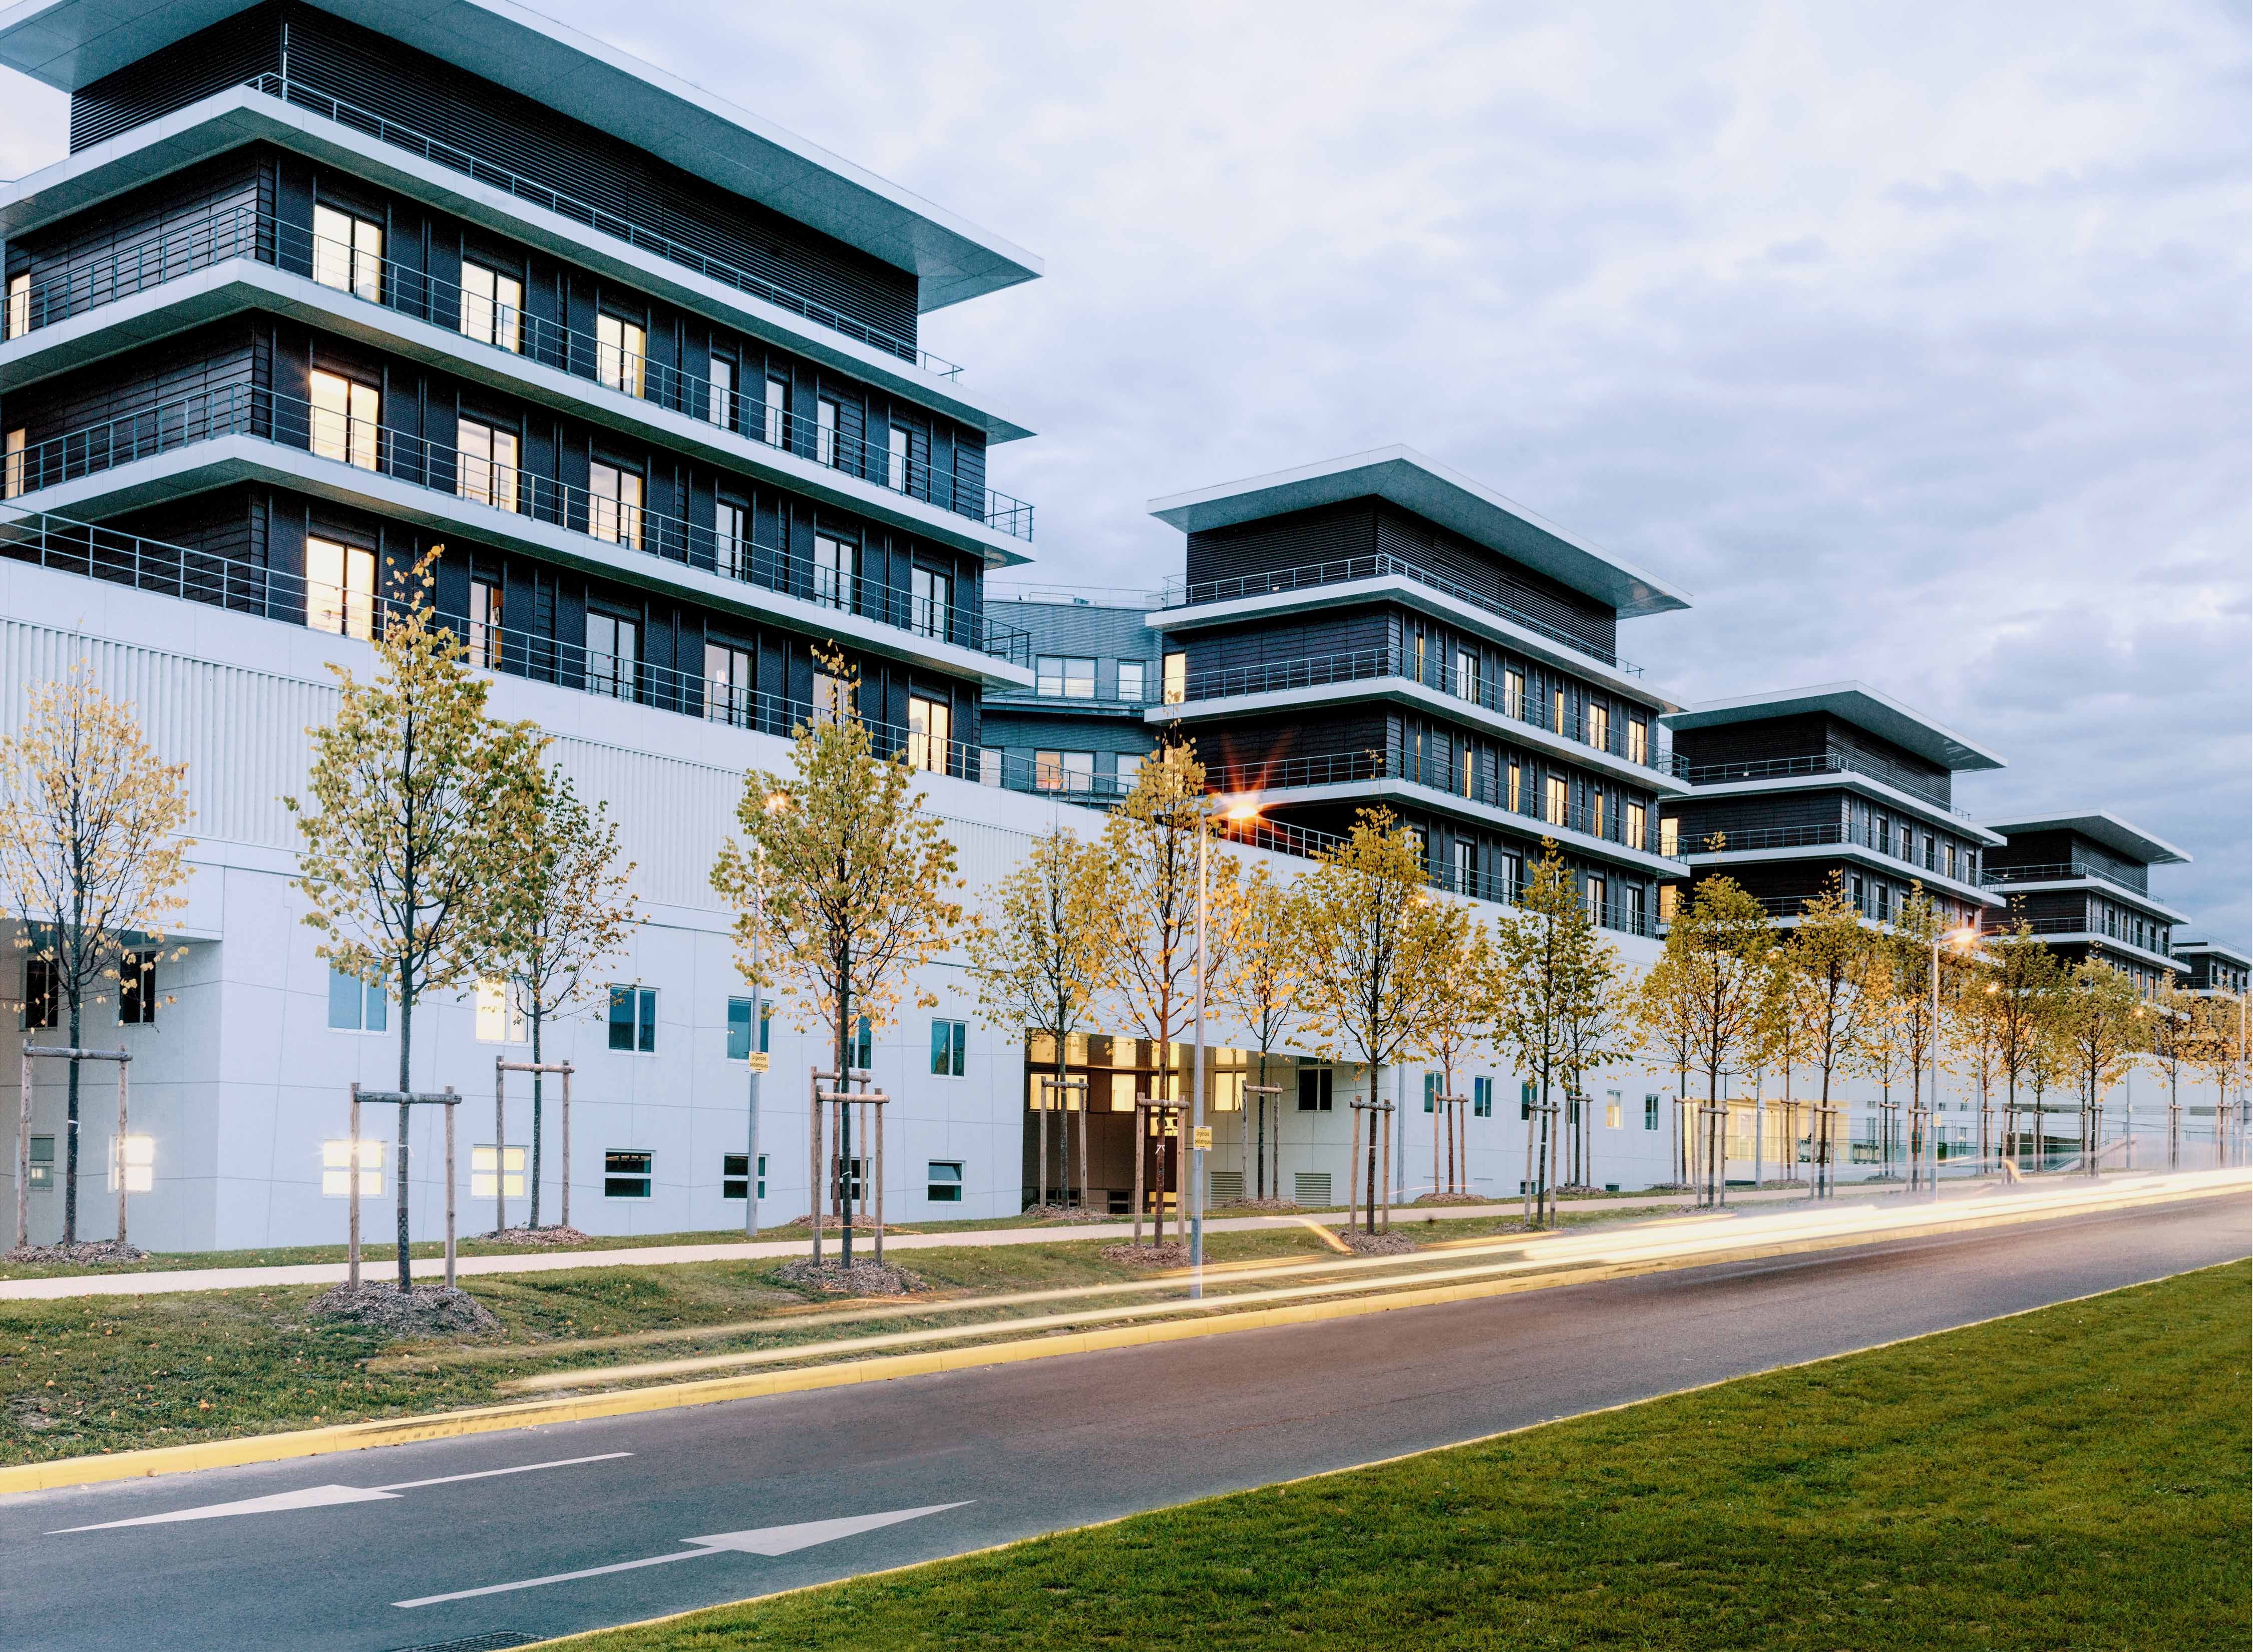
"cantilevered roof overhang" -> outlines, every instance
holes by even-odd
[[[2006,836],[2061,830],[2073,832],[2130,859],[2148,865],[2189,864],[2191,856],[2105,810],[2034,818],[1984,821],[1979,824]]]
[[[1223,527],[1313,507],[1374,496],[1389,501],[1613,608],[1623,618],[1689,608],[1689,593],[1570,533],[1503,496],[1406,446],[1395,446],[1152,500],[1149,513],[1187,533]]]
[[[1039,258],[847,160],[647,63],[506,0],[308,0],[323,10],[382,33],[628,142],[725,189],[755,199],[918,277],[918,310],[927,312],[1040,276]],[[0,11],[0,62],[59,89],[71,92],[255,4],[256,0],[23,0]]]
[[[1825,713],[1955,772],[2002,769],[2006,761],[1872,686],[1858,681],[1843,682],[1712,701],[1664,717],[1667,728],[1678,731],[1746,723],[1812,713]]]

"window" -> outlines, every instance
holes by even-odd
[[[519,447],[517,435],[469,418],[457,419],[457,494],[463,498],[513,512],[518,509]]]
[[[1559,734],[1568,733],[1567,721],[1568,707],[1566,692],[1561,686],[1552,690],[1552,714],[1549,726],[1552,730]]]
[[[1600,838],[1606,836],[1608,826],[1607,807],[1608,802],[1607,794],[1601,787],[1594,787],[1590,793],[1590,812],[1587,828],[1593,834]]]
[[[981,747],[979,755],[978,782],[982,785],[998,788],[1003,784],[1006,773],[1007,752],[1002,748]]]
[[[908,701],[909,737],[907,749],[907,763],[911,769],[940,773],[948,773],[951,740],[951,706],[943,701],[911,695]]]
[[[157,979],[157,952],[154,950],[136,950],[125,952],[121,960],[118,1021],[122,1025],[148,1025],[156,1023],[159,1000]]]
[[[4,440],[4,457],[0,458],[0,498],[14,498],[26,491],[26,458],[27,430],[24,427],[7,431]]]
[[[1588,912],[1591,921],[1600,925],[1606,924],[1608,914],[1608,881],[1601,877],[1592,876],[1587,879],[1586,894]]]
[[[383,231],[380,224],[332,206],[317,204],[313,210],[312,278],[318,283],[374,303],[381,302]]]
[[[761,437],[768,445],[779,447],[784,444],[785,436],[788,387],[786,381],[779,377],[769,376],[764,383]]]
[[[817,671],[813,679],[813,721],[816,726],[823,726],[840,721],[852,710],[851,691],[847,680]]]
[[[1453,879],[1450,888],[1456,893],[1468,895],[1477,894],[1477,847],[1474,841],[1458,838],[1451,845]]]
[[[705,711],[708,720],[725,721],[739,727],[750,726],[753,698],[754,660],[750,650],[708,641],[704,649],[706,694]]]
[[[1039,696],[1091,700],[1095,697],[1096,671],[1094,659],[1091,658],[1043,655],[1036,658],[1036,693]]]
[[[1142,660],[1120,660],[1117,665],[1117,696],[1120,701],[1129,703],[1139,703],[1144,701],[1146,693],[1147,662]]]
[[[1334,1085],[1333,1070],[1327,1068],[1301,1068],[1297,1074],[1297,1110],[1302,1112],[1333,1112]]]
[[[316,370],[310,374],[310,450],[316,455],[371,471],[377,468],[380,396],[377,388],[326,371]]]
[[[1142,754],[1124,753],[1116,756],[1116,788],[1121,795],[1131,791],[1138,782],[1140,774],[1146,759]]]
[[[651,1194],[653,1154],[647,1151],[607,1150],[604,1154],[604,1197],[609,1198],[648,1198]]]
[[[611,1050],[632,1053],[655,1053],[657,1032],[657,990],[640,986],[614,985],[610,988],[608,1019],[608,1046]]]
[[[886,484],[893,491],[904,492],[908,490],[910,472],[909,432],[903,428],[895,425],[888,429]]]
[[[1507,765],[1507,806],[1512,812],[1523,812],[1522,795],[1523,784],[1523,771],[1519,763],[1513,757]]]
[[[1455,655],[1454,691],[1456,697],[1475,702],[1480,700],[1482,692],[1480,659],[1475,653],[1466,650],[1457,650]]]
[[[522,991],[517,983],[496,976],[479,979],[475,988],[476,1040],[485,1043],[522,1043],[529,1037]]]
[[[726,1058],[732,1061],[747,1060],[750,1051],[752,1000],[746,998],[730,998],[728,1001]],[[770,1051],[773,1007],[771,1003],[762,1003],[758,1049],[763,1054]]]
[[[469,587],[469,620],[467,646],[470,664],[495,670],[500,666],[502,638],[502,586],[496,577],[479,575],[471,577]]]
[[[1661,1103],[1661,1098],[1656,1094],[1647,1094],[1643,1099],[1643,1127],[1646,1131],[1654,1132],[1659,1128]]]
[[[1535,1099],[1535,1086],[1531,1081],[1528,1080],[1521,1083],[1521,1120],[1531,1120]]]
[[[966,1045],[966,1021],[935,1019],[931,1023],[931,1070],[934,1075],[959,1077],[965,1076]]]
[[[465,259],[460,290],[460,331],[464,336],[514,352],[522,352],[522,286],[520,280]]]
[[[708,422],[722,429],[732,429],[734,424],[735,380],[735,365],[726,359],[715,355],[710,358],[707,415]]]
[[[1623,840],[1628,847],[1637,849],[1645,847],[1647,814],[1645,806],[1639,803],[1630,802],[1625,805],[1623,813]]]
[[[1186,697],[1186,653],[1177,652],[1165,654],[1162,662],[1163,703],[1172,705],[1184,703]]]
[[[598,540],[638,549],[642,547],[643,477],[638,474],[598,460],[589,464],[588,534]]]
[[[828,535],[817,534],[813,540],[813,601],[826,607],[847,610],[854,608],[854,585],[855,568],[855,547]]]
[[[1623,908],[1619,926],[1629,932],[1639,935],[1647,933],[1646,915],[1646,892],[1643,887],[1636,884],[1623,890]]]
[[[949,639],[952,579],[945,573],[918,567],[910,570],[910,626],[917,635],[944,640]]]
[[[387,1000],[381,988],[366,985],[352,976],[331,968],[329,972],[328,993],[328,1025],[331,1029],[380,1033],[387,1030]]]
[[[51,1029],[58,1027],[59,1000],[55,967],[52,959],[27,958],[24,964],[21,1026],[27,1030]]]
[[[1608,1091],[1607,1094],[1605,1112],[1605,1128],[1616,1130],[1622,1127],[1622,1093],[1617,1091]]]
[[[854,1048],[852,1053],[854,1068],[866,1071],[873,1066],[873,1029],[870,1019],[865,1015],[858,1018]]]
[[[372,637],[374,556],[373,551],[317,537],[308,538],[305,549],[307,624],[312,629],[366,640]]]
[[[491,1199],[496,1196],[496,1152],[492,1144],[478,1144],[471,1146],[471,1196],[474,1199]],[[523,1197],[525,1193],[526,1148],[520,1146],[506,1146],[499,1154],[500,1181],[499,1197],[506,1198]]]
[[[828,398],[817,398],[816,461],[822,465],[835,466],[842,463],[840,433],[841,408],[839,402]]]
[[[588,693],[627,701],[638,698],[638,626],[636,621],[591,610],[586,615],[585,686]]]
[[[1640,718],[1630,718],[1627,723],[1627,755],[1630,761],[1641,764],[1649,764],[1649,726],[1646,720]]]
[[[1566,779],[1551,775],[1545,778],[1544,818],[1549,824],[1561,826],[1566,825],[1567,813],[1567,791]]]
[[[1091,751],[1064,751],[1047,750],[1036,752],[1036,785],[1037,790],[1087,792],[1093,789],[1094,754]]]
[[[1671,923],[1677,915],[1680,905],[1680,890],[1678,886],[1671,883],[1660,886],[1659,897],[1659,914],[1661,921]]]
[[[646,359],[646,331],[639,324],[608,315],[597,315],[596,379],[603,386],[639,399],[645,394]]]
[[[1482,1076],[1473,1078],[1472,1113],[1475,1117],[1491,1117],[1493,1109],[1493,1081],[1491,1077]]]
[[[1957,847],[1953,840],[1943,842],[1942,852],[1942,870],[1944,875],[1953,878],[1957,876]]]
[[[1610,708],[1606,705],[1593,703],[1588,707],[1587,729],[1588,743],[1595,749],[1607,751],[1610,750]]]
[[[931,1202],[961,1202],[963,1187],[963,1165],[961,1161],[928,1161],[926,1197]]]
[[[28,1190],[34,1193],[52,1192],[55,1183],[55,1138],[52,1135],[34,1135],[30,1140]]]
[[[24,271],[10,279],[7,286],[4,331],[0,331],[0,336],[10,340],[30,331],[30,272]]]
[[[747,1168],[749,1157],[748,1154],[722,1154],[722,1196],[724,1200],[741,1200],[746,1196]],[[757,1195],[762,1199],[766,1197],[767,1154],[758,1155],[758,1172]]]
[[[352,1194],[353,1143],[350,1138],[327,1140],[323,1142],[321,1185],[324,1196],[345,1199]],[[363,1199],[380,1195],[382,1188],[382,1168],[385,1145],[381,1140],[363,1136],[357,1144],[359,1193]]]
[[[715,571],[727,577],[743,579],[750,577],[749,518],[746,508],[743,504],[722,498],[715,500],[713,522]]]
[[[1423,1112],[1429,1114],[1436,1112],[1436,1099],[1440,1093],[1443,1075],[1428,1071],[1423,1075],[1422,1092]]]
[[[1509,668],[1503,672],[1503,708],[1506,715],[1521,720],[1525,719],[1526,689],[1524,674],[1521,669]]]
[[[1660,826],[1660,854],[1669,857],[1677,857],[1679,854],[1679,821],[1676,817],[1662,817]]]

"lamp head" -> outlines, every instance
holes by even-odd
[[[1230,808],[1224,813],[1224,819],[1231,823],[1244,824],[1258,819],[1260,813],[1259,805],[1247,803],[1242,803]]]

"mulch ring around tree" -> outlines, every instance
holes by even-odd
[[[856,1215],[851,1225],[854,1233],[873,1236],[877,1229],[873,1217],[864,1214]],[[826,1213],[821,1219],[821,1230],[825,1234],[843,1232],[846,1225],[841,1216]],[[781,1224],[779,1228],[810,1232],[813,1224],[808,1216],[800,1216]],[[887,1223],[883,1230],[888,1234],[908,1234],[913,1230]]]
[[[1412,1202],[1415,1205],[1474,1205],[1492,1202],[1488,1198],[1478,1195],[1465,1193],[1444,1192],[1420,1195]]]
[[[82,1265],[144,1261],[149,1253],[134,1245],[110,1241],[82,1241],[73,1244],[28,1245],[0,1253],[0,1260],[18,1264]]]
[[[1022,1214],[1033,1220],[1070,1224],[1087,1224],[1108,1223],[1119,1219],[1107,1212],[1053,1204],[1028,1207]]]
[[[419,1285],[410,1293],[401,1293],[394,1283],[364,1280],[360,1286],[338,1285],[308,1304],[309,1318],[344,1322],[397,1338],[478,1333],[500,1329],[499,1320],[485,1306],[464,1290]]]
[[[481,1242],[496,1243],[527,1248],[543,1248],[578,1244],[587,1243],[591,1237],[573,1227],[553,1225],[536,1228],[513,1227],[496,1231],[487,1231],[473,1236]]]
[[[1217,1209],[1259,1213],[1295,1213],[1301,1208],[1295,1202],[1277,1197],[1256,1197],[1230,1200],[1216,1206]]]
[[[810,1258],[796,1258],[785,1262],[773,1271],[775,1279],[793,1287],[829,1295],[861,1297],[908,1296],[928,1289],[922,1279],[895,1265],[857,1259],[848,1270],[834,1258],[826,1258],[818,1265]]]
[[[1357,1253],[1371,1255],[1391,1255],[1413,1252],[1419,1247],[1405,1234],[1384,1231],[1372,1234],[1357,1230],[1343,1231],[1339,1236],[1349,1249]]]
[[[1190,1259],[1188,1245],[1180,1244],[1148,1244],[1137,1245],[1130,1243],[1103,1246],[1099,1253],[1102,1259],[1131,1266],[1157,1268],[1176,1268],[1187,1266]]]

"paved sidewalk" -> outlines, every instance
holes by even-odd
[[[338,1263],[70,1276],[0,1281],[0,1300],[185,1293],[262,1286],[336,1284],[347,1278],[347,1264]],[[457,1257],[457,1276],[524,1273],[563,1270],[783,1258],[805,1252],[811,1236],[802,1230],[785,1239]],[[1115,1241],[1132,1238],[1131,1222],[887,1235],[886,1253],[929,1249],[987,1247],[1086,1240]],[[1429,1214],[1447,1221],[1512,1216],[1522,1213],[1521,1201],[1481,1205],[1395,1206],[1397,1219],[1409,1223]],[[1310,1220],[1333,1227],[1345,1224],[1343,1212],[1327,1212],[1304,1218],[1280,1215],[1207,1218],[1208,1233],[1292,1228]],[[1652,1194],[1566,1201],[1559,1207],[1566,1212],[1691,1206],[1694,1194]],[[1732,1191],[1729,1205],[1807,1200],[1804,1188]],[[364,1257],[364,1278],[393,1278],[394,1251],[370,1245]],[[410,1270],[418,1278],[443,1277],[443,1258],[414,1258]]]

